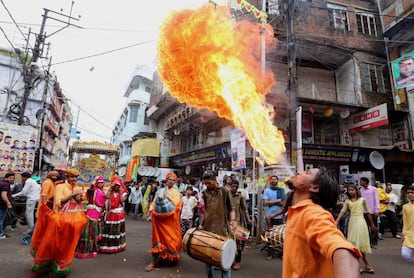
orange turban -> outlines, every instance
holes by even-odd
[[[178,178],[176,174],[172,172],[169,172],[166,176],[166,180],[167,182],[170,177],[171,177],[175,178],[176,182]]]
[[[70,168],[65,170],[64,171],[65,175],[68,176],[78,177],[80,174],[79,170],[78,170],[74,168]]]

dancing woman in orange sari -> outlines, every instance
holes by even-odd
[[[87,222],[87,219],[82,208],[82,189],[76,185],[76,180],[79,175],[79,171],[75,169],[69,169],[65,171],[66,183],[61,184],[56,187],[54,198],[54,212],[46,204],[42,204],[39,209],[39,215],[31,243],[31,252],[34,259],[31,271],[34,274],[46,272],[52,270],[56,276],[61,276],[69,273],[72,265],[75,251],[79,237]]]
[[[167,187],[158,190],[153,201],[150,206],[148,213],[152,213],[152,247],[149,251],[152,255],[152,262],[146,267],[145,271],[152,271],[158,264],[165,263],[177,263],[181,258],[182,239],[180,223],[180,216],[182,204],[181,195],[177,189],[173,188],[174,185],[177,181],[177,176],[173,173],[168,173],[166,179]]]

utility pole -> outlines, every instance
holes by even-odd
[[[24,86],[24,94],[20,113],[18,123],[18,125],[22,125],[26,108],[28,98],[30,94],[33,87],[33,78],[36,71],[36,63],[40,56],[43,51],[43,48],[45,39],[44,30],[46,22],[48,11],[49,10],[45,9],[45,13],[43,14],[43,18],[39,34],[36,36],[36,40],[35,45],[32,51],[33,54],[29,66],[26,65],[26,61],[23,61]]]
[[[41,111],[42,111],[40,127],[39,128],[38,145],[39,143],[38,150],[38,175],[41,176],[42,166],[43,148],[42,144],[42,140],[44,128],[45,114],[46,116],[45,109],[46,111],[47,98],[48,90],[49,86],[50,72],[52,57],[50,57],[47,71],[46,72],[45,82],[44,89],[42,97],[42,106]]]
[[[257,184],[256,171],[259,178],[263,177],[264,173],[264,166],[262,163],[258,163],[257,171],[256,168],[256,160],[257,154],[255,149],[253,149],[253,177],[254,191],[257,195],[257,228],[256,233],[258,243],[260,240],[260,236],[258,236],[262,233],[263,227],[263,200],[261,195],[262,191],[259,188]],[[266,37],[265,31],[263,26],[261,32],[261,74],[262,82],[264,81],[266,62],[266,40],[265,35]],[[262,12],[266,13],[267,5],[267,0],[262,0]],[[254,228],[254,220],[255,195],[253,195],[253,218],[252,216],[253,222],[252,229]],[[265,23],[262,19],[262,25],[264,24]]]
[[[289,98],[289,101],[292,105],[296,103],[297,89],[297,75],[296,52],[296,48],[294,34],[294,20],[296,4],[296,0],[288,0],[286,9],[287,25],[287,53],[288,73],[288,77],[287,94]],[[294,163],[293,162],[293,143],[294,137],[293,131],[294,131],[295,107],[291,107],[289,113],[289,122],[290,150],[290,164]]]
[[[74,3],[73,0],[70,11],[70,15],[67,15],[60,13],[44,8],[43,20],[41,25],[39,34],[37,34],[34,48],[32,50],[32,57],[28,66],[25,61],[23,61],[24,89],[24,93],[20,112],[18,121],[18,125],[22,125],[27,104],[28,99],[34,85],[34,77],[36,73],[37,69],[36,63],[43,53],[43,49],[45,40],[51,36],[64,29],[70,26],[81,28],[81,27],[71,23],[71,20],[79,21],[79,18],[75,18],[71,16]],[[49,35],[45,35],[45,29],[46,21],[48,18],[65,24],[66,25]],[[49,16],[49,12],[59,16],[63,17],[68,20],[66,21]]]

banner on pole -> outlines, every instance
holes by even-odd
[[[231,140],[231,152],[232,170],[246,169],[246,136],[243,130],[237,129],[233,129],[231,132],[230,136]]]

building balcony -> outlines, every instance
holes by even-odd
[[[47,129],[54,137],[58,137],[59,133],[59,124],[55,121],[50,119],[48,116],[45,122],[45,129]]]
[[[54,114],[58,121],[59,121],[63,120],[61,118],[63,106],[59,99],[52,97],[51,99],[50,108],[51,110]]]

